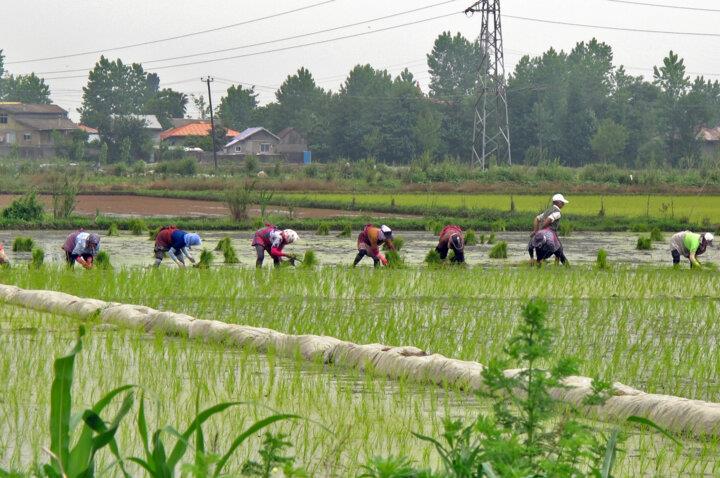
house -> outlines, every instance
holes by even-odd
[[[192,121],[164,131],[160,133],[160,138],[162,142],[171,146],[182,144],[187,137],[209,136],[211,131],[211,125],[210,121],[200,120],[192,120]],[[241,134],[239,132],[228,128],[226,136],[226,142]]]
[[[6,155],[15,150],[23,156],[35,157],[55,156],[53,136],[53,131],[63,135],[67,135],[80,128],[68,118],[66,110],[54,104],[27,104],[16,102],[0,103],[0,155]]]
[[[696,138],[700,143],[701,153],[706,156],[715,157],[720,157],[720,125],[714,128],[702,127],[696,137]]]
[[[278,154],[277,147],[280,142],[280,138],[263,127],[253,127],[246,129],[236,136],[224,146],[223,150],[224,154],[231,155],[251,155],[270,156]]]
[[[160,123],[155,115],[142,115],[133,114],[129,115],[123,115],[119,117],[130,119],[139,120],[143,120],[145,123],[145,130],[148,131],[151,141],[156,145],[160,144],[160,134],[164,129]],[[118,116],[113,115],[113,118],[118,117]]]
[[[99,131],[95,128],[90,127],[79,123],[78,127],[89,135],[88,136],[87,142],[90,143],[97,141],[98,141],[99,143],[100,139]]]
[[[277,135],[280,141],[277,147],[277,153],[283,155],[288,162],[302,163],[304,158],[304,154],[308,149],[308,143],[304,136],[294,128],[289,127],[280,131]]]

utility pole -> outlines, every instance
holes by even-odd
[[[208,96],[209,102],[210,115],[211,125],[211,134],[213,153],[214,167],[216,171],[218,169],[217,154],[216,141],[215,136],[214,117],[211,92],[210,83],[214,81],[213,77],[208,76],[201,78],[201,81],[207,83]]]
[[[494,154],[499,162],[506,159],[508,165],[512,165],[511,154],[511,147],[507,96],[506,92],[503,41],[501,25],[500,0],[479,0],[465,10],[465,14],[481,13],[481,32],[479,38],[481,57],[478,73],[478,91],[475,105],[472,152],[472,163],[485,169],[487,159]]]

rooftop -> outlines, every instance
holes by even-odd
[[[211,125],[209,121],[197,120],[196,122],[190,123],[167,130],[162,132],[160,135],[161,140],[173,137],[204,136],[209,136],[211,129]],[[228,128],[226,137],[235,137],[241,133]]]

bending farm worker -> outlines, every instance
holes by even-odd
[[[532,247],[531,256],[534,251],[538,266],[542,264],[543,261],[553,255],[563,264],[566,265],[567,261],[563,251],[563,247],[559,240],[556,232],[550,228],[545,228],[536,232],[531,239],[530,243],[530,247]]]
[[[686,230],[673,235],[670,242],[671,246],[671,252],[674,266],[678,265],[680,261],[680,255],[689,259],[691,267],[702,267],[696,257],[706,252],[708,246],[712,244],[714,240],[714,235],[708,232],[699,234]]]
[[[169,225],[161,228],[156,236],[154,250],[155,261],[154,266],[158,268],[164,258],[166,253],[170,250],[172,241],[172,233],[177,230],[177,227],[173,225]]]
[[[354,260],[353,267],[355,267],[366,255],[371,257],[374,263],[374,267],[378,267],[380,263],[386,266],[388,262],[384,255],[380,253],[380,246],[386,243],[388,248],[394,251],[395,247],[392,241],[393,236],[393,232],[388,226],[384,225],[378,228],[371,224],[367,224],[359,235],[357,241],[357,246],[358,252]]]
[[[6,265],[10,263],[9,259],[4,249],[4,244],[0,243],[0,265]]]
[[[563,195],[558,193],[552,197],[552,206],[536,216],[533,221],[533,228],[528,246],[528,250],[531,260],[534,260],[534,253],[535,249],[532,245],[532,241],[536,233],[543,229],[549,228],[556,233],[556,238],[561,216],[561,209],[570,202],[565,199]]]
[[[61,248],[65,253],[66,260],[69,266],[73,266],[76,262],[86,269],[89,269],[93,267],[94,258],[97,254],[99,250],[100,237],[96,234],[91,234],[81,229],[70,234]]]
[[[256,231],[251,245],[256,249],[256,268],[261,268],[263,264],[265,253],[269,253],[273,261],[275,267],[278,267],[283,257],[287,258],[294,267],[297,258],[296,255],[283,252],[283,248],[287,245],[296,242],[299,238],[298,234],[292,229],[286,229],[282,230],[271,224],[266,224],[265,228]]]
[[[464,251],[464,237],[462,229],[458,226],[454,225],[448,225],[441,230],[439,237],[439,242],[435,249],[439,254],[441,259],[445,261],[451,248],[454,252],[454,257],[452,258],[452,262],[463,263],[465,262]]]
[[[192,246],[200,246],[202,242],[200,236],[195,233],[188,233],[180,229],[172,230],[170,237],[170,247],[167,253],[176,264],[180,267],[185,267],[185,263],[184,259],[186,256],[191,263],[195,264],[195,259],[188,253]]]

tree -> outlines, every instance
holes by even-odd
[[[410,70],[405,69],[394,79],[390,93],[390,97],[385,106],[381,119],[382,129],[383,159],[389,162],[406,164],[412,161],[419,151],[420,147],[416,137],[416,129],[423,104],[424,96]]]
[[[2,79],[0,95],[4,101],[13,101],[25,103],[29,103],[50,104],[50,89],[44,79],[37,76],[33,73],[26,75],[17,75],[19,76],[10,75]]]
[[[611,119],[607,118],[600,123],[595,133],[590,140],[592,150],[599,159],[605,163],[622,163],[619,161],[628,141],[628,133],[625,127],[616,123]]]
[[[240,85],[229,87],[224,97],[222,97],[218,106],[218,117],[225,126],[241,131],[252,126],[255,111],[258,105],[257,96],[254,87],[244,88]]]
[[[688,121],[687,112],[684,107],[686,102],[686,97],[691,86],[690,77],[686,75],[686,68],[684,64],[684,60],[671,50],[663,60],[663,66],[653,68],[654,74],[654,84],[662,91],[659,103],[659,114],[657,120],[658,128],[664,140],[667,155],[673,165],[677,165],[681,157],[691,153],[692,145],[694,138],[693,131],[698,125],[685,123]]]
[[[152,144],[145,123],[144,119],[131,117],[114,117],[103,134],[103,141],[108,145],[108,159],[112,162],[126,162],[133,158],[146,160],[152,155]]]
[[[169,88],[165,88],[156,92],[144,103],[143,112],[146,114],[151,114],[156,116],[163,127],[167,129],[172,127],[172,118],[181,118],[185,116],[188,98],[184,93],[173,90]]]
[[[102,56],[90,72],[87,85],[83,89],[83,102],[79,110],[83,124],[97,128],[102,132],[110,128],[112,115],[123,115],[138,114],[142,112],[145,103],[150,96],[150,90],[147,77],[141,65],[137,64],[126,65],[119,59],[111,61]]]
[[[194,106],[198,112],[202,120],[209,118],[210,114],[209,107],[203,95],[202,94],[198,96],[194,95],[190,95]]]

